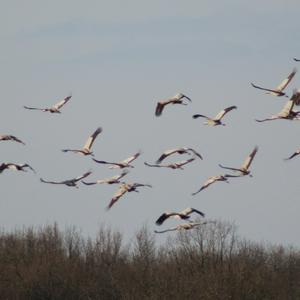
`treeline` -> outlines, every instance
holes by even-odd
[[[268,246],[247,241],[237,236],[236,229],[233,224],[218,222],[189,231],[169,234],[166,242],[162,245],[155,242],[157,237],[144,226],[131,240],[130,244],[122,242],[122,234],[102,226],[94,240],[85,238],[76,229],[60,230],[56,224],[40,228],[28,228],[10,233],[4,231],[0,232],[0,298],[9,300],[20,299],[44,300],[51,299],[80,299],[84,300],[99,299],[107,300],[112,299],[154,299],[172,299],[251,300],[300,299],[300,250],[278,246]]]

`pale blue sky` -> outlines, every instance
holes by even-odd
[[[26,142],[26,147],[5,141],[0,144],[1,161],[28,162],[38,171],[37,175],[5,171],[1,176],[0,220],[3,227],[9,229],[26,225],[40,225],[57,221],[61,226],[76,225],[87,234],[93,235],[101,222],[121,230],[129,236],[146,221],[154,229],[154,221],[164,210],[178,210],[191,206],[204,211],[208,217],[235,222],[241,235],[251,240],[300,245],[298,232],[300,203],[298,196],[300,187],[298,173],[300,162],[298,158],[287,163],[282,160],[300,146],[298,122],[278,121],[262,124],[255,123],[254,118],[263,118],[279,111],[286,100],[269,96],[249,86],[251,82],[274,88],[297,64],[291,58],[300,56],[299,23],[299,1],[137,1],[4,1],[0,12],[1,64],[1,133],[14,134]],[[59,149],[81,147],[97,126],[103,126],[103,132],[97,139],[93,148],[97,159],[110,160],[121,160],[141,149],[143,153],[128,176],[127,180],[153,184],[153,189],[143,189],[139,194],[131,193],[123,197],[108,213],[104,209],[118,186],[82,186],[78,189],[42,184],[38,179],[61,180],[73,178],[92,168],[91,180],[110,176],[116,173],[92,162],[90,158],[62,153]],[[204,159],[188,166],[182,171],[145,168],[143,161],[153,162],[165,150],[177,146],[193,147],[203,155]],[[255,145],[259,145],[259,150],[252,167],[254,177],[234,180],[229,184],[217,183],[195,196],[191,196],[209,176],[223,173],[217,163],[239,166]],[[193,120],[191,116],[195,113],[214,115],[225,107],[236,104],[239,108],[225,117],[226,127],[214,128],[204,126],[202,120]],[[178,92],[186,93],[193,101],[189,106],[167,107],[160,119],[153,115],[158,100],[172,96]],[[71,92],[73,97],[59,115],[23,110],[22,106],[50,106]],[[288,94],[300,85],[298,73],[287,89]]]

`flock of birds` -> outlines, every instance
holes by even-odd
[[[49,184],[59,184],[78,188],[78,183],[82,182],[86,186],[100,184],[115,184],[120,186],[112,197],[107,207],[107,210],[111,209],[119,199],[127,193],[134,192],[139,192],[138,188],[145,187],[152,188],[151,184],[123,182],[123,178],[129,173],[128,168],[134,168],[133,162],[140,157],[141,151],[121,161],[114,162],[95,159],[92,151],[92,147],[98,135],[102,132],[102,128],[98,127],[88,138],[82,149],[62,149],[63,152],[69,152],[86,156],[91,156],[94,163],[109,165],[109,169],[124,169],[122,173],[109,178],[88,182],[83,180],[93,172],[89,171],[77,177],[71,179],[60,181],[51,181],[40,178],[41,182]],[[285,97],[289,98],[282,110],[278,113],[264,119],[256,120],[258,122],[272,121],[277,119],[300,120],[300,111],[294,110],[294,106],[300,106],[300,89],[295,89],[291,97],[287,96],[284,91],[297,72],[295,67],[290,74],[275,88],[265,88],[252,83],[251,84],[254,88],[266,91],[267,94],[278,97]],[[197,159],[203,160],[202,155],[192,148],[183,147],[173,149],[169,149],[163,152],[157,160],[153,163],[143,162],[148,167],[179,169],[183,170],[183,166],[191,163]],[[192,193],[193,196],[197,194],[211,185],[216,182],[221,181],[228,183],[230,178],[242,177],[248,175],[252,177],[250,169],[251,164],[258,150],[256,145],[251,152],[245,159],[240,167],[230,167],[219,164],[220,168],[234,172],[230,174],[222,174],[209,177],[198,190]],[[188,230],[211,222],[213,221],[199,222],[191,220],[191,214],[195,213],[200,217],[205,217],[204,213],[194,208],[189,207],[179,212],[165,212],[156,220],[156,225],[162,225],[169,218],[176,218],[182,220],[189,220],[189,223],[181,223],[174,227],[160,231],[155,230],[155,233],[161,233],[178,230]],[[166,107],[171,104],[187,105],[186,101],[193,102],[190,98],[180,92],[173,97],[165,100],[159,101],[156,106],[155,113],[157,117],[161,116]],[[210,117],[200,114],[193,114],[193,119],[202,118],[206,119],[205,125],[216,126],[220,125],[225,126],[222,120],[227,113],[238,108],[235,106],[229,106],[221,111],[214,117]],[[72,99],[71,94],[51,107],[47,108],[40,108],[24,106],[26,110],[38,110],[44,112],[57,113],[61,113],[61,108]],[[29,169],[36,173],[34,169],[28,164],[18,164],[9,162],[0,164],[0,173],[7,169],[22,171],[26,172]],[[162,163],[170,157],[183,154],[193,156],[184,160],[171,163]],[[0,135],[0,141],[13,141],[25,145],[25,143],[14,135]],[[289,160],[300,154],[300,148],[285,159]],[[294,58],[297,63],[300,59]]]

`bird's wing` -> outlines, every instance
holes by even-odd
[[[290,99],[291,100],[288,100],[286,104],[285,104],[283,108],[278,114],[278,116],[284,117],[288,116],[291,112],[294,106],[294,100]]]
[[[121,162],[123,164],[128,164],[139,157],[141,153],[142,152],[137,152],[137,153],[130,157],[126,159]]]
[[[293,94],[290,99],[291,100],[293,101],[295,105],[299,106],[300,104],[300,89],[294,89],[293,92]]]
[[[180,212],[180,214],[187,215],[188,215],[194,212],[202,216],[203,217],[205,217],[205,214],[202,212],[196,209],[192,208],[186,208],[186,209]]]
[[[116,180],[118,180],[122,178],[128,174],[130,172],[128,170],[124,170],[122,173],[111,178],[111,179]]]
[[[133,188],[143,187],[143,186],[152,188],[152,185],[148,184],[134,183],[133,186]]]
[[[255,147],[251,153],[247,157],[243,163],[241,167],[241,169],[248,170],[249,167],[252,162],[252,161],[258,150],[258,146],[255,146]]]
[[[297,70],[295,67],[290,74],[277,86],[275,90],[282,92],[286,87],[295,75],[297,71]]]
[[[71,180],[76,182],[82,179],[87,177],[88,176],[93,172],[89,171],[85,173],[84,174],[73,179]]]
[[[22,168],[27,167],[35,173],[37,172],[30,166],[30,165],[26,163],[27,164],[24,164],[21,166]]]
[[[66,97],[65,98],[54,105],[53,108],[58,110],[59,109],[64,105],[71,99],[72,95]]]
[[[2,173],[6,168],[7,170],[8,165],[5,163],[1,163],[0,168],[0,173]]]
[[[202,187],[207,187],[213,183],[218,180],[218,176],[211,176],[213,177],[209,177],[205,183],[204,183]]]
[[[156,222],[156,225],[162,225],[164,221],[170,217],[170,216],[174,214],[171,213],[164,213],[156,220],[155,224]]]
[[[195,119],[200,117],[205,118],[209,120],[211,120],[211,118],[204,115],[198,114],[194,114],[192,117]]]
[[[98,135],[98,134],[102,132],[102,128],[100,127],[98,127],[95,131],[88,139],[86,143],[83,148],[89,150],[89,152],[95,140]]]
[[[192,102],[191,98],[187,97],[186,95],[182,94],[182,97],[187,99],[188,101]]]
[[[191,148],[187,148],[188,151],[192,151],[191,152],[202,160],[203,160],[203,158],[200,153],[199,153],[193,149]]]
[[[59,182],[47,181],[41,178],[40,177],[40,181],[44,183],[55,184],[64,184],[64,180],[63,182]]]
[[[11,135],[0,135],[0,141],[2,140],[6,141],[4,140],[11,140],[15,141],[19,143],[22,143],[24,145],[26,144],[15,136]]]
[[[17,136],[10,135],[10,138],[15,141],[24,145],[26,144],[21,140],[16,137]]]
[[[162,155],[157,159],[156,164],[157,164],[161,163],[164,159],[170,155],[171,155],[179,151],[180,150],[182,150],[182,148],[175,148],[177,149],[172,149],[164,151]]]
[[[285,160],[289,160],[300,154],[300,149],[298,150],[292,154],[292,155],[285,159]]]
[[[83,180],[81,182],[86,185],[94,185],[98,183],[101,183],[97,181],[95,182],[87,182]]]
[[[202,186],[199,190],[191,194],[193,195],[193,196],[197,194],[214,182],[215,181],[209,180],[207,180]]]
[[[252,83],[250,84],[255,88],[266,91],[271,92],[276,94],[280,94],[280,91],[279,91],[275,89],[269,89],[258,86]]]
[[[122,174],[114,176],[110,178],[102,179],[95,181],[97,182],[91,183],[90,182],[90,186],[92,184],[96,184],[111,183],[119,183],[119,179],[126,175],[126,173],[124,176],[122,172]]]
[[[193,158],[188,159],[174,164],[178,165],[180,167],[185,165],[195,160],[194,156]]]
[[[195,192],[191,194],[193,196],[197,194],[205,188],[203,185],[200,189]]]
[[[43,111],[46,109],[42,108],[36,108],[34,107],[22,106],[26,109],[33,110],[38,110]]]
[[[227,178],[234,178],[241,177],[244,175],[241,174],[237,175],[225,174],[224,177]]]
[[[100,164],[108,164],[117,165],[118,163],[111,162],[100,160],[99,160],[92,158],[94,161]]]
[[[234,109],[238,109],[237,108],[236,106],[232,106],[228,107],[224,109],[220,112],[218,113],[214,119],[216,121],[221,120],[224,116],[225,114]]]
[[[216,181],[220,180],[219,179],[219,176],[212,176],[208,178],[207,181],[205,181],[201,188],[196,192],[191,195],[196,195],[198,193],[209,186]]]
[[[121,197],[125,194],[128,190],[127,186],[124,184],[122,184],[117,191],[113,196],[113,197],[110,202],[108,206],[107,205],[107,210],[111,208],[118,200]]]
[[[165,106],[166,105],[170,103],[170,102],[163,101],[159,101],[157,104],[155,111],[155,115],[158,116],[160,116],[162,113]]]

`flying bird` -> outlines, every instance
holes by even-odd
[[[39,108],[24,106],[25,109],[34,110],[39,110],[44,112],[57,113],[61,113],[60,109],[71,99],[72,95],[69,95],[62,100],[57,103],[51,107],[49,108]]]
[[[202,212],[196,209],[192,208],[186,208],[186,209],[180,212],[166,212],[161,215],[156,221],[155,223],[158,225],[162,225],[164,221],[170,217],[178,218],[183,219],[189,219],[191,214],[194,212],[198,214],[203,217],[205,217],[205,214]]]
[[[121,168],[134,168],[134,166],[130,164],[130,163],[136,159],[141,155],[141,151],[138,152],[132,156],[122,161],[118,162],[110,162],[101,160],[97,160],[93,158],[94,161],[100,164],[107,164],[112,165],[108,168],[112,169]]]
[[[218,165],[222,168],[234,171],[239,172],[241,176],[249,175],[251,178],[252,176],[250,173],[250,172],[249,168],[258,150],[258,148],[256,145],[255,147],[249,155],[248,155],[243,163],[240,168],[238,168],[226,167],[220,164]]]
[[[290,74],[274,89],[269,89],[258,86],[252,83],[250,84],[255,88],[260,89],[268,92],[266,93],[269,94],[276,96],[284,96],[289,97],[283,91],[287,86],[295,75],[297,71],[297,70],[295,67]]]
[[[271,116],[271,117],[259,120],[260,119],[256,119],[257,122],[262,122],[275,120],[280,119],[295,120],[299,119],[300,111],[294,111],[293,109],[296,102],[299,103],[300,103],[300,89],[296,90],[294,90],[292,97],[289,99],[280,112],[276,114]]]
[[[215,182],[219,181],[223,181],[227,183],[229,183],[227,177],[230,177],[226,175],[215,175],[217,176],[212,176],[207,179],[199,190],[191,194],[193,195],[193,196],[197,194]]]
[[[106,209],[109,210],[124,194],[128,192],[139,192],[137,189],[137,188],[145,186],[146,187],[151,187],[152,189],[152,186],[148,184],[132,183],[127,183],[123,182],[119,187],[117,191],[114,195]]]
[[[200,153],[196,152],[194,149],[185,147],[179,147],[181,148],[177,148],[164,151],[162,155],[157,159],[156,164],[160,164],[164,159],[171,155],[176,153],[181,154],[189,154],[193,153],[194,155],[198,157],[202,160],[203,158]]]
[[[296,155],[297,157],[300,153],[300,147],[299,149],[295,151],[292,155],[285,159],[285,160],[289,160],[295,157]]]
[[[176,225],[178,226],[174,227],[165,230],[159,231],[156,230],[153,232],[158,233],[163,233],[171,231],[184,230],[189,230],[194,228],[198,226],[205,225],[209,223],[214,223],[216,222],[211,222],[205,221],[207,222],[201,222],[203,223],[197,222],[192,222]]]
[[[151,167],[162,167],[174,169],[179,169],[183,170],[183,166],[189,163],[190,163],[195,160],[195,156],[194,158],[190,158],[190,159],[178,162],[167,164],[150,164],[146,162],[144,162],[145,165]]]
[[[24,145],[26,144],[15,136],[13,135],[0,135],[0,141],[7,141],[9,140],[17,142],[22,144]]]
[[[56,181],[47,181],[41,178],[40,177],[40,181],[44,183],[55,184],[62,184],[66,185],[70,187],[74,187],[78,188],[77,183],[84,178],[85,178],[91,174],[93,172],[89,171],[82,175],[75,178],[58,182]]]
[[[294,61],[299,62],[300,60],[300,59],[294,58],[293,59]]]
[[[207,119],[207,122],[203,123],[206,125],[210,125],[214,126],[221,125],[225,126],[227,124],[222,123],[222,119],[225,115],[225,114],[234,109],[238,109],[237,108],[236,106],[231,106],[226,108],[220,112],[213,118],[208,117],[204,115],[198,114],[194,114],[193,117],[195,119],[201,117]]]
[[[64,149],[61,151],[66,152],[72,152],[77,153],[83,155],[90,155],[94,156],[93,151],[92,153],[91,148],[97,136],[102,132],[102,128],[100,127],[99,126],[91,136],[89,136],[89,137],[82,149]]]
[[[0,173],[2,173],[5,169],[9,169],[14,170],[27,172],[28,171],[24,169],[26,168],[29,168],[31,170],[35,173],[36,173],[34,169],[28,164],[27,163],[23,164],[7,163],[2,163],[0,166]]]
[[[94,182],[86,182],[82,180],[82,184],[83,183],[86,185],[91,185],[107,183],[108,184],[116,184],[120,183],[120,179],[122,178],[130,172],[126,170],[124,170],[121,174],[114,176],[110,178],[99,180],[98,180]]]
[[[166,100],[162,100],[158,102],[156,107],[155,114],[156,116],[160,116],[161,115],[163,111],[165,106],[169,104],[176,104],[187,105],[187,103],[183,103],[185,97],[189,102],[193,101],[188,97],[181,93],[178,93],[173,97]]]

